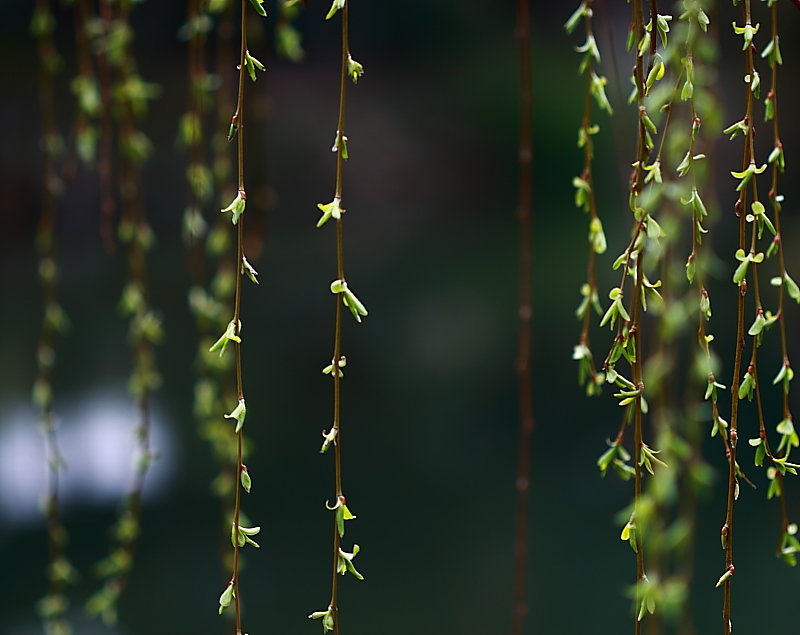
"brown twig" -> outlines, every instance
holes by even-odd
[[[517,37],[519,45],[520,87],[520,130],[518,156],[519,168],[519,183],[517,216],[519,224],[520,250],[519,273],[517,353],[515,368],[518,376],[519,406],[519,431],[516,485],[517,505],[514,548],[515,552],[514,605],[511,631],[512,635],[521,635],[527,610],[526,593],[526,575],[528,560],[528,528],[532,433],[535,427],[531,365],[532,307],[532,201],[533,197],[532,168],[533,149],[532,138],[532,118],[533,96],[531,61],[531,44],[529,0],[517,0]]]

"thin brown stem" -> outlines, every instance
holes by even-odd
[[[514,607],[511,631],[512,635],[521,635],[527,610],[525,595],[528,546],[528,525],[531,458],[531,439],[535,424],[534,416],[531,361],[532,317],[532,204],[533,194],[532,171],[533,144],[532,139],[532,119],[533,93],[531,63],[531,44],[529,0],[517,0],[517,36],[519,44],[520,86],[520,131],[518,157],[519,165],[519,185],[517,215],[519,223],[520,249],[516,372],[518,376],[519,410],[520,415],[516,485],[517,502],[515,541]]]
[[[641,457],[643,445],[642,414],[642,402],[644,387],[642,368],[642,361],[643,355],[641,341],[641,296],[643,288],[644,249],[641,250],[637,258],[632,330],[634,328],[634,339],[636,355],[632,370],[633,381],[640,393],[634,404],[634,467],[635,471],[634,496],[634,513],[637,517],[637,523],[636,539],[637,611],[640,611],[641,595],[641,585],[645,579],[643,537],[643,527],[637,513],[642,494],[642,476]],[[642,626],[642,620],[637,618],[635,626],[635,634],[640,635]]]
[[[147,221],[140,192],[140,173],[145,154],[129,151],[137,142],[141,147],[144,137],[137,123],[140,113],[130,97],[118,88],[138,79],[131,40],[119,46],[113,59],[104,50],[98,64],[100,69],[101,93],[107,92],[107,99],[113,90],[120,95],[114,113],[119,142],[116,179],[119,184],[121,216],[118,231],[121,240],[126,246],[127,282],[123,295],[122,307],[130,320],[129,336],[132,365],[130,388],[135,398],[139,424],[135,428],[137,461],[130,489],[126,495],[114,529],[114,545],[111,555],[98,565],[105,580],[103,587],[87,601],[87,610],[92,614],[101,614],[106,623],[112,623],[116,618],[118,600],[128,584],[141,524],[141,502],[145,479],[153,458],[150,443],[151,419],[151,392],[159,381],[154,360],[153,344],[161,338],[161,326],[150,305],[146,252],[152,242],[152,231]],[[106,0],[100,6],[104,38],[111,37],[111,28],[129,29],[131,6],[125,3],[112,3]],[[103,164],[110,172],[101,175],[101,189],[112,182],[111,167],[111,114],[104,112],[103,124],[106,137],[103,142]]]
[[[233,197],[234,187],[230,182],[233,168],[232,156],[236,151],[227,138],[231,114],[237,107],[231,98],[239,73],[234,71],[236,66],[234,50],[241,43],[235,42],[237,10],[233,3],[227,3],[220,14],[215,36],[215,73],[220,77],[220,85],[214,97],[215,123],[212,144],[213,148],[214,182],[220,198]],[[236,466],[229,461],[232,456],[237,456],[237,463],[243,463],[246,458],[243,452],[242,461],[238,461],[238,434],[228,424],[219,422],[219,412],[206,413],[207,420],[201,424],[201,435],[211,442],[215,455],[220,463],[220,472],[214,481],[231,481],[236,487]],[[211,376],[215,377],[215,396],[226,404],[239,397],[235,377],[216,364],[205,364]],[[212,239],[207,244],[217,243],[212,251],[218,276],[235,275],[234,256],[226,240],[224,246]],[[226,492],[220,492],[221,514],[227,524],[234,515],[235,499],[231,500]],[[212,283],[209,287],[210,294],[219,302],[227,303],[236,287],[217,287]],[[226,568],[229,560],[231,541],[229,533],[225,531],[221,536],[219,550],[221,561]],[[229,232],[229,221],[225,215],[217,214],[211,234],[224,235]],[[211,325],[202,324],[201,328],[204,334]],[[226,581],[232,588],[232,579],[227,577]],[[204,350],[200,358],[206,359]],[[191,0],[198,3],[202,0]]]
[[[236,110],[234,117],[238,130],[237,135],[237,187],[239,196],[246,202],[246,194],[244,180],[244,119],[243,114],[247,45],[247,2],[242,0],[241,4],[239,73]],[[243,453],[243,431],[240,425],[237,434],[237,457],[233,530],[236,538],[233,542],[234,553],[232,581],[235,606],[236,635],[242,635],[241,604],[239,569],[239,542],[238,538],[240,525]],[[244,218],[242,214],[237,221],[237,237],[236,284],[233,319],[237,336],[241,337],[241,320],[242,270],[244,259]],[[239,403],[244,403],[241,351],[241,341],[235,341],[237,394]]]
[[[343,167],[346,151],[345,121],[348,71],[348,62],[350,58],[349,41],[349,2],[345,2],[341,10],[342,32],[339,104],[335,145],[336,153],[336,171],[334,200],[340,202],[342,198],[343,184]],[[337,505],[346,504],[342,482],[341,418],[341,388],[340,365],[342,354],[342,296],[335,294],[336,307],[333,358],[334,406],[332,430],[336,434],[334,447],[335,481]],[[341,540],[337,525],[334,517],[332,567],[331,597],[329,608],[332,614],[334,635],[339,635],[338,600],[338,565]],[[336,221],[337,267],[337,279],[344,282],[343,220],[341,216]]]
[[[242,432],[241,429],[237,435],[237,481],[235,485],[234,530],[234,536],[236,536],[234,543],[233,574],[232,580],[234,591],[236,630],[237,635],[241,635],[242,631],[241,620],[240,588],[239,581],[239,551],[238,540],[239,524],[241,504],[241,491],[242,449]]]
[[[739,393],[742,357],[745,346],[745,295],[748,283],[744,279],[737,289],[737,331],[731,393],[730,445],[728,483],[725,524],[723,528],[725,540],[725,570],[728,576],[724,583],[723,616],[723,627],[725,635],[731,635],[731,587],[732,575],[735,571],[733,560],[733,521],[734,505],[738,489],[736,456],[737,452],[739,413]],[[749,84],[746,89],[746,119],[748,126],[743,153],[743,171],[750,163],[755,161],[754,142],[753,96]],[[739,218],[739,248],[744,250],[746,242],[746,218],[747,187],[741,189],[736,205],[736,212]],[[752,78],[754,69],[752,46],[746,47],[746,72]],[[751,0],[744,0],[742,4],[744,25],[751,25]]]

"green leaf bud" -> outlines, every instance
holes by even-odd
[[[240,398],[235,409],[229,414],[224,415],[225,418],[236,419],[237,423],[235,430],[236,434],[241,430],[244,424],[246,416],[246,411],[245,400]]]
[[[351,78],[354,84],[357,84],[358,80],[364,73],[363,65],[362,65],[356,61],[348,54],[347,61],[347,73]]]
[[[340,10],[344,8],[346,0],[333,0],[332,5],[325,19],[327,20],[331,18]]]
[[[219,598],[219,614],[221,615],[230,604],[234,596],[234,590],[233,581],[231,580],[228,585]]]
[[[246,257],[243,254],[242,261],[242,265],[241,272],[246,274],[254,284],[259,284],[257,279],[258,273],[252,266],[248,261]]]
[[[239,219],[245,210],[246,204],[246,194],[243,190],[239,190],[236,197],[233,200],[226,208],[221,209],[221,212],[232,212],[232,216],[231,220],[234,225],[238,224]]]
[[[252,483],[251,478],[247,469],[246,465],[242,464],[241,469],[241,483],[246,492],[250,494]]]
[[[320,227],[323,225],[332,217],[338,221],[341,219],[341,214],[346,211],[341,206],[341,200],[339,197],[335,197],[331,202],[326,204],[318,203],[318,207],[323,213],[322,217],[318,220],[316,227]]]
[[[335,625],[333,608],[329,606],[327,611],[320,611],[312,613],[307,617],[310,619],[322,619],[323,633],[334,630]]]
[[[262,7],[264,0],[249,0],[259,15],[263,17],[267,16],[266,10]]]

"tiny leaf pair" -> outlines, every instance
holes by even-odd
[[[361,321],[361,316],[367,316],[368,312],[366,308],[349,288],[345,280],[336,280],[330,284],[331,293],[341,294],[343,303],[347,306],[355,319],[360,323]]]

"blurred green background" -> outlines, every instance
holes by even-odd
[[[366,581],[343,578],[339,612],[346,633],[486,634],[507,632],[511,609],[517,399],[514,369],[518,243],[516,221],[518,84],[513,2],[408,1],[351,3],[351,51],[367,72],[348,96],[345,254],[348,279],[371,312],[361,325],[345,321],[344,347],[349,363],[343,389],[344,480],[349,506],[358,517],[347,534],[362,547],[358,565]],[[208,489],[217,469],[191,415],[195,324],[186,302],[188,279],[181,236],[185,159],[175,140],[185,101],[185,46],[176,35],[185,18],[185,3],[149,1],[136,6],[134,48],[142,77],[162,87],[142,127],[156,145],[155,158],[145,165],[142,193],[158,242],[150,257],[152,303],[163,315],[167,341],[156,350],[164,384],[155,396],[154,446],[161,456],[148,479],[141,540],[116,630],[86,621],[79,608],[96,586],[90,565],[107,553],[107,531],[127,482],[135,411],[125,392],[130,369],[125,324],[116,309],[125,274],[122,255],[106,256],[100,242],[98,181],[93,170],[83,169],[59,203],[60,294],[73,329],[57,343],[56,406],[68,469],[64,477],[64,520],[72,538],[67,551],[84,576],[70,613],[78,633],[222,633],[226,620],[217,616],[217,599],[228,575],[219,567],[220,505]],[[329,362],[334,304],[327,286],[336,274],[332,228],[315,229],[317,204],[331,199],[339,64],[339,21],[324,22],[329,3],[310,0],[299,22],[308,56],[299,66],[274,58],[270,17],[249,48],[269,69],[246,93],[251,107],[245,135],[248,192],[257,191],[245,220],[260,219],[266,228],[264,250],[255,263],[262,285],[245,287],[243,360],[249,434],[256,448],[247,464],[255,484],[244,508],[261,530],[259,551],[247,551],[242,583],[244,623],[249,633],[317,633],[320,627],[304,616],[325,606],[329,596],[330,515],[322,505],[333,493],[332,455],[319,456],[320,430],[329,426],[332,390],[320,368]],[[622,592],[635,578],[635,560],[613,516],[630,501],[631,485],[599,476],[595,461],[619,423],[611,393],[591,402],[584,397],[571,356],[580,326],[572,319],[584,273],[586,218],[573,207],[571,181],[583,162],[574,142],[582,111],[582,83],[577,74],[579,37],[566,37],[560,27],[575,7],[570,3],[534,3],[535,267],[534,356],[535,402],[527,633],[616,633],[631,628],[631,605]],[[18,0],[3,0],[0,27],[3,87],[0,154],[2,310],[0,314],[0,632],[11,635],[40,632],[33,602],[45,594],[46,534],[37,506],[46,472],[30,398],[41,310],[34,239],[40,207],[36,44],[26,33],[32,5]],[[779,513],[761,489],[739,498],[734,622],[738,633],[760,632],[764,623],[790,624],[798,575],[773,556]],[[596,181],[610,250],[600,262],[602,289],[610,286],[609,265],[627,240],[626,159],[633,154],[618,89],[609,91],[619,118],[598,136]],[[724,563],[717,536],[725,510],[719,488],[700,507],[694,604],[697,633],[720,627],[721,591],[712,589]],[[74,108],[68,85],[74,70],[72,13],[59,6],[56,39],[67,65],[58,80],[59,125],[66,134]],[[739,147],[722,146],[719,158],[725,220],[731,219],[733,187],[726,172],[738,168]],[[631,61],[622,57],[628,6],[618,2],[609,15],[622,74],[627,75]],[[738,63],[737,46],[725,29],[739,14],[726,4],[717,18],[726,37],[721,58]],[[796,237],[797,184],[787,177],[785,236]],[[786,115],[784,126],[788,171],[794,170],[798,124]],[[722,272],[715,314],[731,311],[734,293]],[[799,32],[797,11],[782,1],[786,35]],[[726,99],[738,98],[740,71],[723,67],[722,76],[735,82]],[[719,444],[708,444],[707,458],[723,479]],[[784,113],[797,112],[796,91],[782,93]],[[797,42],[785,36],[784,59],[797,60]],[[797,520],[798,489],[790,487],[789,502]],[[732,349],[722,327],[718,351]],[[608,56],[603,71],[618,83]]]

